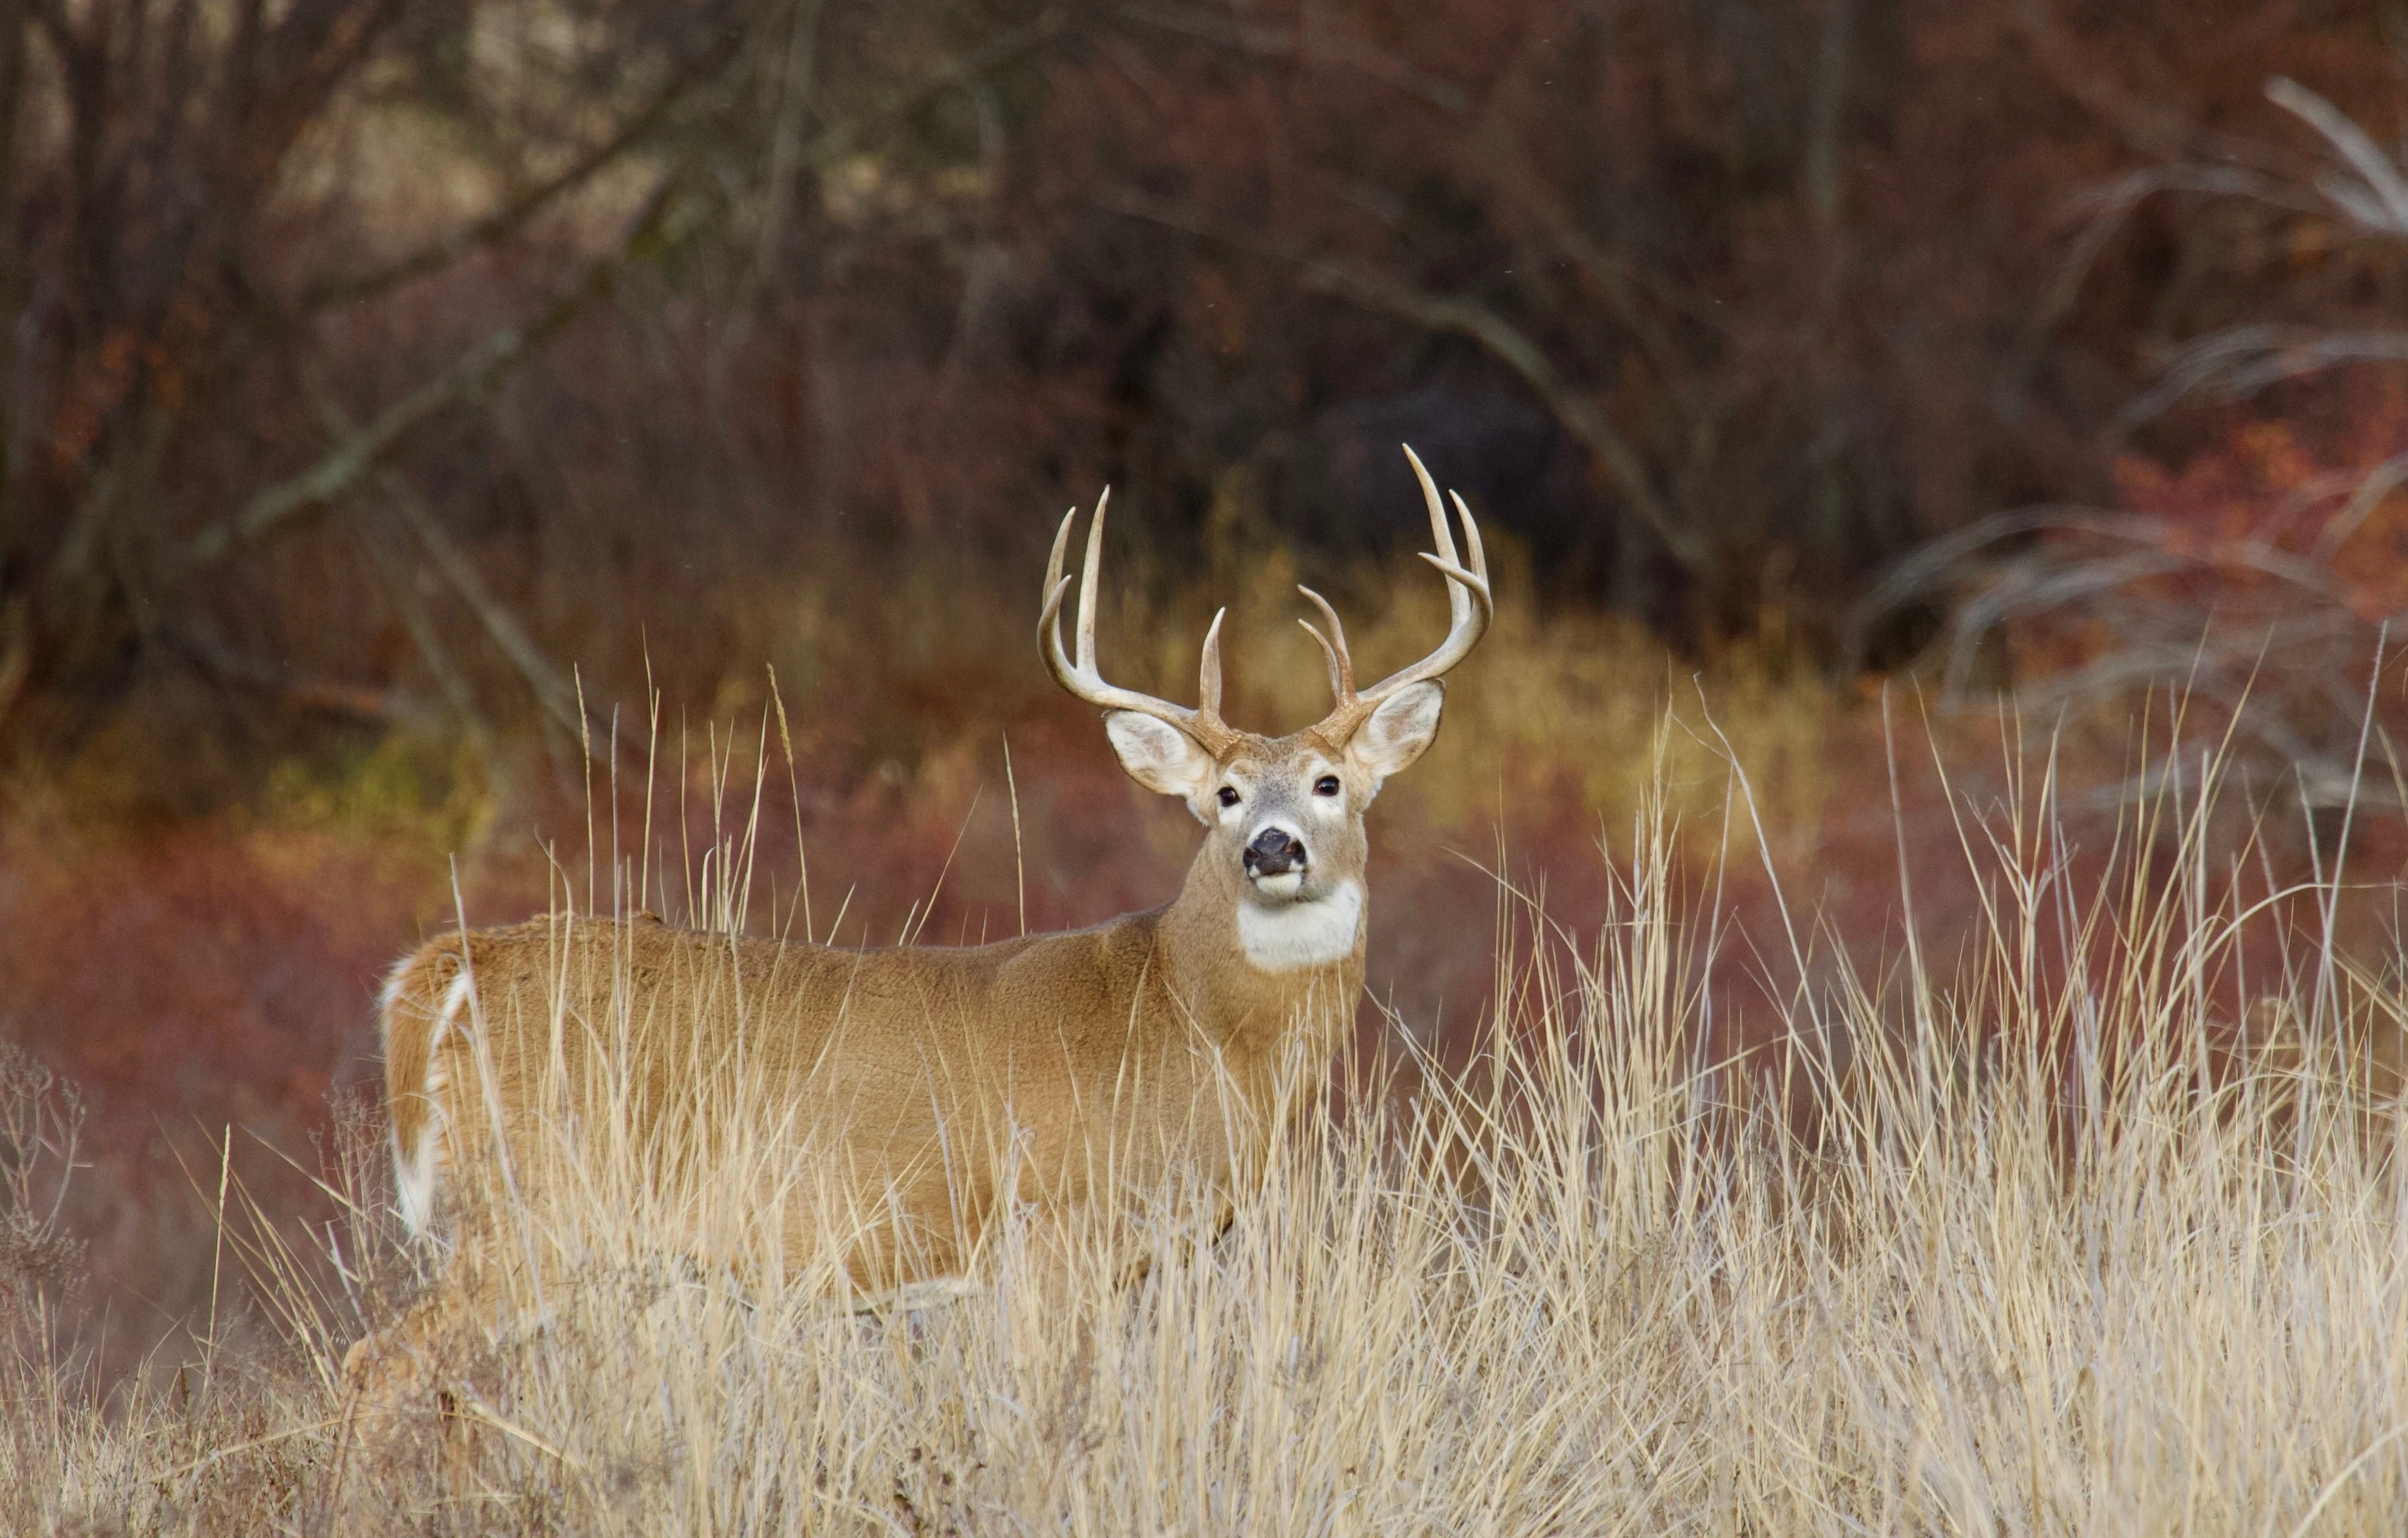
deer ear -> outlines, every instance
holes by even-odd
[[[1160,719],[1132,712],[1111,712],[1104,717],[1107,733],[1125,770],[1140,783],[1155,792],[1192,801],[1216,770],[1214,759],[1186,733]]]
[[[1441,682],[1428,681],[1409,685],[1382,703],[1351,739],[1345,752],[1354,764],[1381,781],[1412,765],[1434,740],[1440,721],[1444,686]]]

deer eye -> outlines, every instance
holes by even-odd
[[[1315,782],[1313,788],[1315,794],[1324,797],[1335,797],[1340,794],[1342,787],[1340,779],[1334,775],[1324,775]]]
[[[1237,806],[1241,798],[1239,792],[1233,787],[1226,785],[1219,789],[1217,795],[1220,805],[1226,808]]]

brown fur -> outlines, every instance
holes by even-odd
[[[703,1171],[744,1229],[679,1236],[697,1258],[794,1275],[825,1263],[871,1291],[958,1275],[978,1264],[1008,1211],[1026,1209],[1049,1246],[1096,1215],[1122,1274],[1143,1264],[1128,1217],[1181,1182],[1221,1201],[1257,1181],[1280,1106],[1310,1104],[1354,1016],[1364,973],[1366,810],[1386,778],[1417,759],[1438,729],[1445,671],[1475,643],[1490,611],[1484,558],[1467,510],[1468,567],[1459,565],[1435,488],[1423,472],[1439,568],[1452,585],[1450,635],[1432,656],[1358,695],[1335,615],[1319,600],[1338,710],[1314,728],[1275,740],[1234,730],[1219,718],[1218,620],[1206,642],[1201,704],[1192,711],[1108,685],[1095,667],[1093,602],[1103,515],[1090,531],[1074,663],[1058,635],[1068,520],[1055,542],[1040,633],[1050,668],[1070,692],[1099,705],[1122,765],[1144,785],[1182,799],[1209,832],[1174,903],[1089,928],[969,948],[840,949],[667,928],[655,921],[548,920],[431,941],[395,969],[381,1018],[395,1157],[409,1217],[426,1223],[440,1200],[459,1251],[437,1295],[380,1345],[354,1348],[354,1378],[426,1344],[444,1312],[478,1301],[506,1198],[533,1207],[600,1162],[563,1130],[624,1137],[614,1157],[654,1179]],[[747,1157],[722,1170],[718,1143],[747,1141]]]
[[[1274,974],[1232,960],[1236,895],[1226,872],[1199,859],[1178,903],[1089,928],[968,948],[849,950],[688,931],[642,921],[540,921],[466,937],[476,1018],[454,1018],[436,1042],[442,1000],[462,970],[462,937],[440,937],[402,963],[383,1023],[396,1158],[408,1162],[436,1136],[446,1165],[493,1155],[493,1105],[509,1138],[523,1141],[554,1051],[571,1086],[616,1058],[633,1100],[630,1131],[655,1140],[687,1102],[680,1085],[733,1071],[740,1054],[755,1111],[794,1111],[791,1137],[848,1175],[838,1199],[892,1219],[843,1259],[856,1285],[873,1289],[960,1271],[979,1248],[1010,1162],[1011,1200],[1061,1210],[1091,1200],[1103,1170],[1135,1189],[1155,1185],[1174,1157],[1214,1186],[1238,1178],[1241,1147],[1268,1129],[1242,1126],[1248,1110],[1264,1102],[1292,1031],[1308,1033],[1307,1059],[1325,1064],[1352,1019],[1362,973],[1361,944],[1337,964]],[[815,1243],[825,1214],[790,1201],[793,1249]],[[460,1182],[446,1182],[447,1206],[470,1197]]]

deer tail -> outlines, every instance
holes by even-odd
[[[406,1226],[416,1235],[428,1234],[434,1220],[440,1174],[447,1161],[446,1137],[451,1089],[450,1056],[442,1050],[470,1004],[474,980],[457,944],[439,941],[421,948],[394,968],[380,995],[380,1031],[384,1056],[398,1209]]]

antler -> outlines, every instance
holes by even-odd
[[[1477,523],[1460,496],[1451,497],[1463,527],[1465,555],[1459,555],[1444,505],[1426,467],[1409,446],[1404,451],[1422,487],[1437,550],[1421,555],[1448,580],[1451,627],[1443,642],[1423,660],[1358,693],[1342,625],[1328,601],[1307,586],[1298,590],[1319,611],[1328,629],[1300,621],[1324,652],[1337,704],[1311,733],[1334,749],[1341,749],[1384,700],[1410,685],[1437,679],[1460,663],[1479,641],[1494,615],[1488,570]],[[1070,694],[1104,710],[1135,712],[1167,722],[1186,732],[1217,758],[1237,743],[1240,736],[1220,717],[1222,685],[1219,638],[1226,609],[1216,613],[1204,640],[1199,675],[1199,705],[1193,710],[1106,683],[1097,668],[1095,631],[1102,542],[1109,491],[1100,497],[1090,527],[1079,583],[1076,662],[1066,650],[1061,634],[1060,612],[1072,580],[1064,569],[1077,509],[1069,510],[1057,532],[1049,561],[1039,628],[1040,647],[1054,678]]]
[[[1065,517],[1054,544],[1045,579],[1045,599],[1039,621],[1040,646],[1053,677],[1071,695],[1107,711],[1135,712],[1168,723],[1185,732],[1217,758],[1237,743],[1240,736],[1221,719],[1220,627],[1226,609],[1217,612],[1204,639],[1199,679],[1199,707],[1191,710],[1145,694],[1111,685],[1101,676],[1096,663],[1096,623],[1101,549],[1110,490],[1100,496],[1089,531],[1079,584],[1076,663],[1065,652],[1059,617],[1071,579],[1064,574],[1065,557],[1078,510],[1074,506]]]
[[[1298,621],[1322,647],[1337,705],[1311,732],[1334,750],[1342,748],[1383,700],[1412,684],[1437,679],[1461,662],[1478,641],[1492,619],[1493,607],[1484,552],[1475,520],[1459,495],[1453,496],[1454,509],[1462,521],[1469,568],[1459,558],[1438,488],[1419,457],[1407,446],[1404,451],[1423,490],[1438,553],[1421,553],[1448,581],[1451,624],[1447,638],[1426,657],[1358,694],[1354,688],[1352,662],[1340,619],[1326,599],[1306,586],[1298,589],[1316,608],[1328,626],[1326,634],[1310,621]]]

